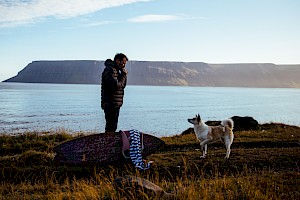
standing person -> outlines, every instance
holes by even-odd
[[[127,56],[122,53],[115,54],[114,61],[110,60],[112,59],[107,59],[104,64],[106,66],[102,74],[101,91],[101,107],[104,111],[106,121],[105,132],[115,132],[117,128],[120,108],[123,105],[124,89],[126,87],[127,79],[127,71],[125,67],[126,63],[128,60]]]

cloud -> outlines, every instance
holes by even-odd
[[[117,22],[111,21],[95,21],[97,22],[93,22],[87,23],[82,25],[82,27],[93,27],[105,25],[115,23]]]
[[[153,15],[149,14],[151,15],[144,15],[129,19],[128,21],[130,22],[137,23],[154,22],[172,21],[179,20],[196,19],[194,18],[189,18],[183,15]]]
[[[150,0],[0,0],[0,27],[12,27],[27,24],[35,23],[47,17],[62,18],[68,18],[91,13],[107,8],[120,6],[133,3],[152,1]]]
[[[144,15],[140,16],[137,17],[133,18],[132,18],[127,21],[137,23],[149,22],[153,22],[166,21],[178,20],[182,17],[174,15],[173,15]]]

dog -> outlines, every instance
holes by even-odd
[[[195,117],[191,119],[188,119],[188,122],[194,125],[194,131],[197,139],[199,140],[201,148],[203,152],[203,154],[200,158],[205,158],[207,154],[207,145],[219,139],[223,142],[226,148],[226,154],[225,158],[228,159],[230,155],[231,150],[230,148],[233,142],[234,136],[233,132],[234,124],[233,120],[231,119],[226,119],[221,122],[221,125],[217,126],[209,126],[204,123],[201,118],[199,114]]]

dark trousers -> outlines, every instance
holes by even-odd
[[[106,123],[105,132],[115,132],[117,128],[118,122],[118,120],[120,108],[110,107],[105,109],[104,108]]]

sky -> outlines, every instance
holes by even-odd
[[[38,60],[105,60],[109,58],[113,58],[115,54],[121,52],[126,54],[130,60],[149,61],[172,61],[218,63],[263,63],[286,64],[300,64],[300,1],[296,0],[0,0],[0,82],[14,76],[31,62]]]

